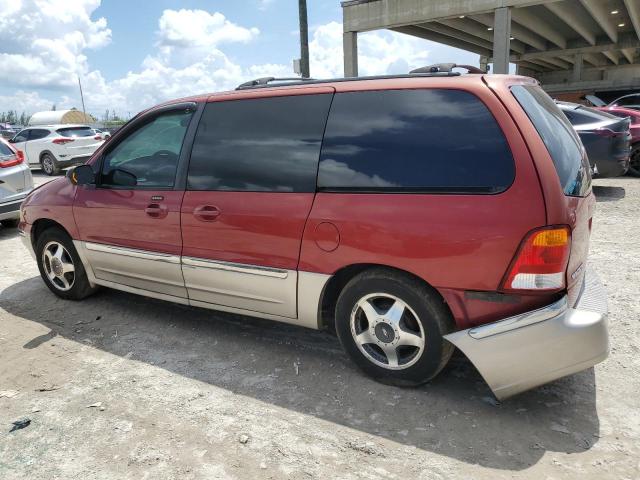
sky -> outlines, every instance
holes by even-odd
[[[0,0],[0,111],[15,110],[29,114],[52,108],[81,108],[77,76],[82,80],[86,110],[101,119],[107,109],[127,118],[144,109],[166,100],[195,94],[233,89],[242,82],[264,76],[293,76],[292,60],[299,57],[298,8],[295,0]],[[478,63],[478,55],[386,30],[359,34],[360,75],[405,73],[414,68],[438,62]],[[308,12],[311,76],[316,79],[343,76],[341,0],[308,0]]]

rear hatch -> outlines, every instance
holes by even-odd
[[[540,136],[551,158],[555,172],[554,178],[544,178],[545,170],[538,168],[541,182],[560,182],[560,188],[542,188],[545,192],[545,203],[547,207],[547,224],[552,225],[568,225],[571,230],[571,249],[566,274],[566,283],[571,305],[575,303],[582,287],[587,260],[592,219],[595,207],[595,198],[592,192],[589,162],[584,148],[574,128],[551,98],[537,85],[514,85],[510,90],[524,110]]]
[[[67,127],[57,128],[56,133],[69,140],[63,144],[69,155],[73,157],[86,156],[90,156],[103,142],[102,137],[94,132],[90,127],[78,126],[80,127]]]

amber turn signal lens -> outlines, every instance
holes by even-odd
[[[555,229],[543,230],[535,234],[533,241],[533,246],[541,247],[545,247],[564,246],[568,244],[569,240],[569,234],[567,228],[561,228]]]

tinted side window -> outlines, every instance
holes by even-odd
[[[514,86],[511,90],[513,94],[525,111],[542,139],[552,159],[565,194],[572,196],[582,196],[588,191],[591,183],[588,163],[580,140],[572,126],[554,102],[539,86]]]
[[[319,94],[214,102],[206,106],[199,124],[192,151],[188,176],[188,190],[315,192],[317,168],[323,132],[332,96],[328,94]]]
[[[386,191],[426,191],[454,193],[492,193],[504,190],[513,182],[515,171],[514,161],[503,133],[486,106],[475,96],[467,92],[455,90],[425,89],[357,92],[336,94],[332,106],[323,143],[318,181],[319,188],[327,190]]]
[[[109,187],[127,187],[136,186],[144,188],[170,188],[174,185],[179,156],[186,131],[193,112],[189,111],[173,111],[156,117],[136,130],[119,143],[105,155],[102,166],[100,184]]]
[[[16,155],[12,152],[14,151],[1,141],[0,142],[0,156]]]
[[[616,102],[615,101],[615,105],[626,106],[632,105],[636,105],[640,104],[640,95],[633,95],[628,97],[622,98]]]
[[[17,143],[22,142],[24,142],[28,140],[29,132],[29,130],[22,130],[13,138],[13,142]]]
[[[32,129],[30,132],[29,138],[30,142],[32,140],[36,140],[41,139],[47,137],[50,133],[50,131],[43,129]]]

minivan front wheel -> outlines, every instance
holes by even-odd
[[[55,160],[51,154],[46,153],[42,156],[41,161],[41,165],[42,169],[47,175],[52,176],[57,175],[60,171]]]
[[[361,273],[352,279],[341,292],[336,307],[336,330],[342,346],[355,363],[370,376],[384,383],[405,386],[415,386],[427,382],[439,373],[452,355],[454,347],[442,337],[453,329],[453,321],[450,313],[440,296],[425,284],[414,278],[392,270],[376,269]]]
[[[94,292],[95,288],[90,285],[86,272],[70,237],[62,230],[55,228],[51,228],[44,231],[38,238],[36,244],[36,251],[38,267],[42,278],[49,289],[58,296],[65,299],[78,300],[84,298]]]

